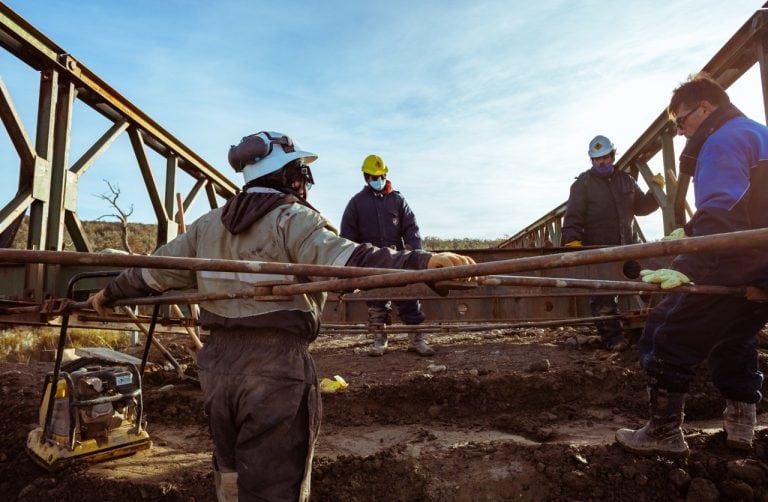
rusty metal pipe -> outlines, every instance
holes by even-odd
[[[478,278],[479,283],[486,285],[519,285],[561,288],[565,287],[607,290],[611,293],[620,294],[634,294],[644,292],[665,293],[658,284],[651,284],[642,282],[556,278],[549,278],[518,276],[490,276]],[[118,300],[112,304],[116,306],[167,304],[224,300],[244,298],[252,298],[273,301],[287,300],[292,298],[286,294],[274,295],[269,288],[262,288],[247,291],[216,293],[177,293],[157,296]],[[674,288],[674,292],[739,296],[746,296],[746,287],[735,287],[700,285],[682,285]],[[87,308],[87,302],[79,302],[72,305],[72,309],[82,309]],[[290,287],[294,285],[275,285],[271,289]],[[453,281],[445,281],[445,285],[449,287]],[[492,298],[499,298],[497,294]]]
[[[402,272],[398,269],[392,269],[361,267],[353,267],[289,263],[180,257],[163,256],[125,255],[63,251],[44,251],[34,250],[0,249],[0,263],[15,264],[38,263],[60,265],[100,266],[109,267],[130,267],[206,271],[240,272],[305,276],[332,277],[355,277]]]
[[[557,288],[581,288],[601,290],[611,290],[611,292],[658,292],[663,291],[658,284],[652,284],[636,281],[593,280],[588,279],[555,278],[496,275],[478,278],[478,284],[493,286],[499,285],[516,286],[537,286]],[[699,294],[707,294],[741,296],[746,295],[746,287],[732,287],[712,285],[692,285],[683,285],[675,288],[675,292],[681,292]],[[450,286],[449,282],[446,286]]]
[[[522,321],[511,323],[476,323],[454,324],[442,324],[400,325],[388,325],[384,332],[391,334],[414,332],[448,332],[483,331],[499,329],[508,329],[530,327],[542,327],[576,325],[590,325],[597,321],[602,321],[616,319],[622,319],[626,316],[618,315],[600,316],[591,317],[558,319],[539,321]],[[333,324],[322,324],[320,334],[329,335],[339,332],[351,334],[362,334],[370,332],[369,328],[365,325],[359,324],[353,325]]]
[[[436,282],[466,277],[479,277],[496,273],[506,273],[530,270],[547,269],[676,254],[684,252],[704,252],[726,248],[730,250],[764,246],[768,246],[768,229],[761,229],[673,240],[562,253],[547,256],[531,257],[436,269],[397,272],[371,276],[296,284],[272,286],[269,294],[265,291],[268,287],[258,288],[254,291],[244,292],[179,294],[118,301],[114,305],[132,305],[177,302],[195,302],[246,297],[261,297],[274,300],[293,295],[313,292],[353,290],[406,285],[417,282]],[[557,281],[568,281],[572,287],[603,289],[625,289],[629,291],[651,291],[664,292],[659,285],[627,281],[604,281],[573,279],[539,278],[520,278],[506,277],[506,281],[540,281],[541,285],[561,287]],[[719,286],[682,285],[673,291],[706,294],[744,295],[744,288],[731,288]],[[76,308],[86,308],[82,301]],[[492,277],[488,280],[503,280],[498,277]]]
[[[344,287],[336,287],[329,283],[327,289],[317,289],[312,286],[335,281],[322,281],[284,287],[291,289],[275,288],[274,295],[290,295],[306,292],[355,289],[368,289],[420,282],[433,282],[467,277],[500,274],[532,270],[555,268],[686,253],[768,246],[768,229],[760,229],[675,240],[569,252],[543,256],[522,258],[440,269],[409,271],[390,269],[270,262],[227,260],[163,256],[119,255],[79,252],[0,249],[0,263],[38,263],[62,265],[132,267],[174,269],[182,270],[240,272],[305,276],[359,278],[350,282],[340,282]],[[397,279],[383,276],[398,275]],[[301,286],[313,288],[305,291]]]
[[[461,266],[415,271],[405,271],[398,273],[346,279],[338,279],[273,287],[274,295],[286,295],[303,294],[322,291],[343,291],[398,286],[419,282],[434,283],[441,281],[463,278],[574,266],[679,254],[762,247],[768,247],[768,229],[760,229],[673,240],[562,253],[545,256],[529,257]]]
[[[353,274],[378,274],[354,278],[285,285],[265,286],[242,292],[177,294],[117,301],[115,305],[141,305],[209,301],[247,297],[261,297],[266,299],[279,300],[297,294],[326,291],[338,291],[398,286],[419,282],[449,281],[460,278],[543,269],[547,269],[693,252],[715,251],[722,248],[735,249],[768,246],[768,228],[675,240],[587,250],[445,268],[413,271],[394,271],[388,269],[326,266],[264,262],[240,262],[228,260],[124,255],[119,256],[84,253],[45,251],[0,250],[0,260],[34,263],[55,263],[49,260],[58,259],[66,264],[88,265],[114,263],[114,258],[131,259],[125,265],[198,270],[241,271],[276,273],[340,276],[349,272]],[[606,288],[615,287],[610,282],[626,282],[631,291],[662,291],[658,285],[620,281],[597,281],[589,286],[579,279],[564,279],[576,287],[597,287],[602,282]],[[558,278],[528,278],[519,280],[538,281],[555,284]],[[705,286],[679,286],[675,291],[687,291],[683,288],[697,288],[692,292],[703,293]],[[735,294],[734,290],[708,290],[715,294]],[[85,301],[72,304],[73,309],[87,309]],[[706,288],[721,288],[716,286],[706,286]]]

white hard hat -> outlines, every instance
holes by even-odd
[[[245,183],[277,171],[294,160],[300,159],[308,165],[319,157],[315,154],[304,150],[288,136],[282,133],[271,131],[264,131],[242,138],[239,144],[230,148],[228,155],[228,161],[235,171],[243,173]]]
[[[608,137],[602,135],[598,135],[590,141],[589,145],[589,149],[588,153],[591,158],[596,158],[604,156],[609,154],[616,150],[613,144]]]

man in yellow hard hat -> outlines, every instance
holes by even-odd
[[[363,189],[352,197],[345,209],[341,224],[341,236],[359,243],[369,243],[379,247],[387,247],[397,250],[422,250],[422,243],[419,228],[414,215],[401,193],[393,189],[391,181],[387,179],[388,167],[380,156],[371,154],[366,157],[361,168],[366,184]],[[383,356],[387,349],[387,335],[384,330],[391,322],[391,301],[368,301],[368,324],[374,331],[374,345],[368,353],[372,356]],[[395,301],[400,319],[407,325],[419,325],[427,318],[421,310],[420,301],[414,300]],[[435,352],[427,342],[427,335],[423,333],[410,333],[408,351],[413,351],[422,356],[432,356]]]

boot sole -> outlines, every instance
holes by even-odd
[[[618,432],[615,436],[616,443],[623,449],[629,452],[645,456],[660,455],[675,458],[683,458],[689,456],[691,450],[687,449],[678,451],[662,450],[657,448],[643,449],[631,446],[624,442]]]
[[[632,453],[644,456],[663,456],[673,458],[683,458],[687,457],[691,453],[687,450],[678,452],[673,452],[666,450],[653,449],[649,450],[634,448],[622,443],[617,441],[617,444],[625,450]]]

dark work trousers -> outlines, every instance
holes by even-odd
[[[421,310],[419,300],[407,300],[403,301],[394,301],[398,311],[398,315],[405,325],[415,325],[423,323],[426,319],[425,315]],[[368,309],[368,320],[369,324],[382,325],[390,325],[392,321],[391,319],[392,301],[372,301],[366,302]]]
[[[651,312],[639,342],[640,360],[650,379],[650,385],[678,393],[686,393],[695,375],[695,367],[707,359],[714,384],[726,399],[752,403],[760,402],[763,375],[758,369],[757,344],[757,334],[768,321],[768,303],[755,303],[736,297],[677,293],[666,296]]]
[[[308,342],[294,335],[267,333],[260,329],[249,333],[220,330],[212,333],[198,356],[199,374],[213,441],[216,463],[221,471],[238,473],[237,483],[240,501],[295,501],[308,499],[313,448],[320,424],[321,404],[314,363],[308,352]]]
[[[619,314],[618,303],[618,297],[615,295],[598,295],[590,297],[590,305],[592,316],[612,316]],[[595,326],[604,344],[607,345],[623,340],[622,329],[622,325],[620,319],[611,319],[613,320],[599,321],[595,322]]]

